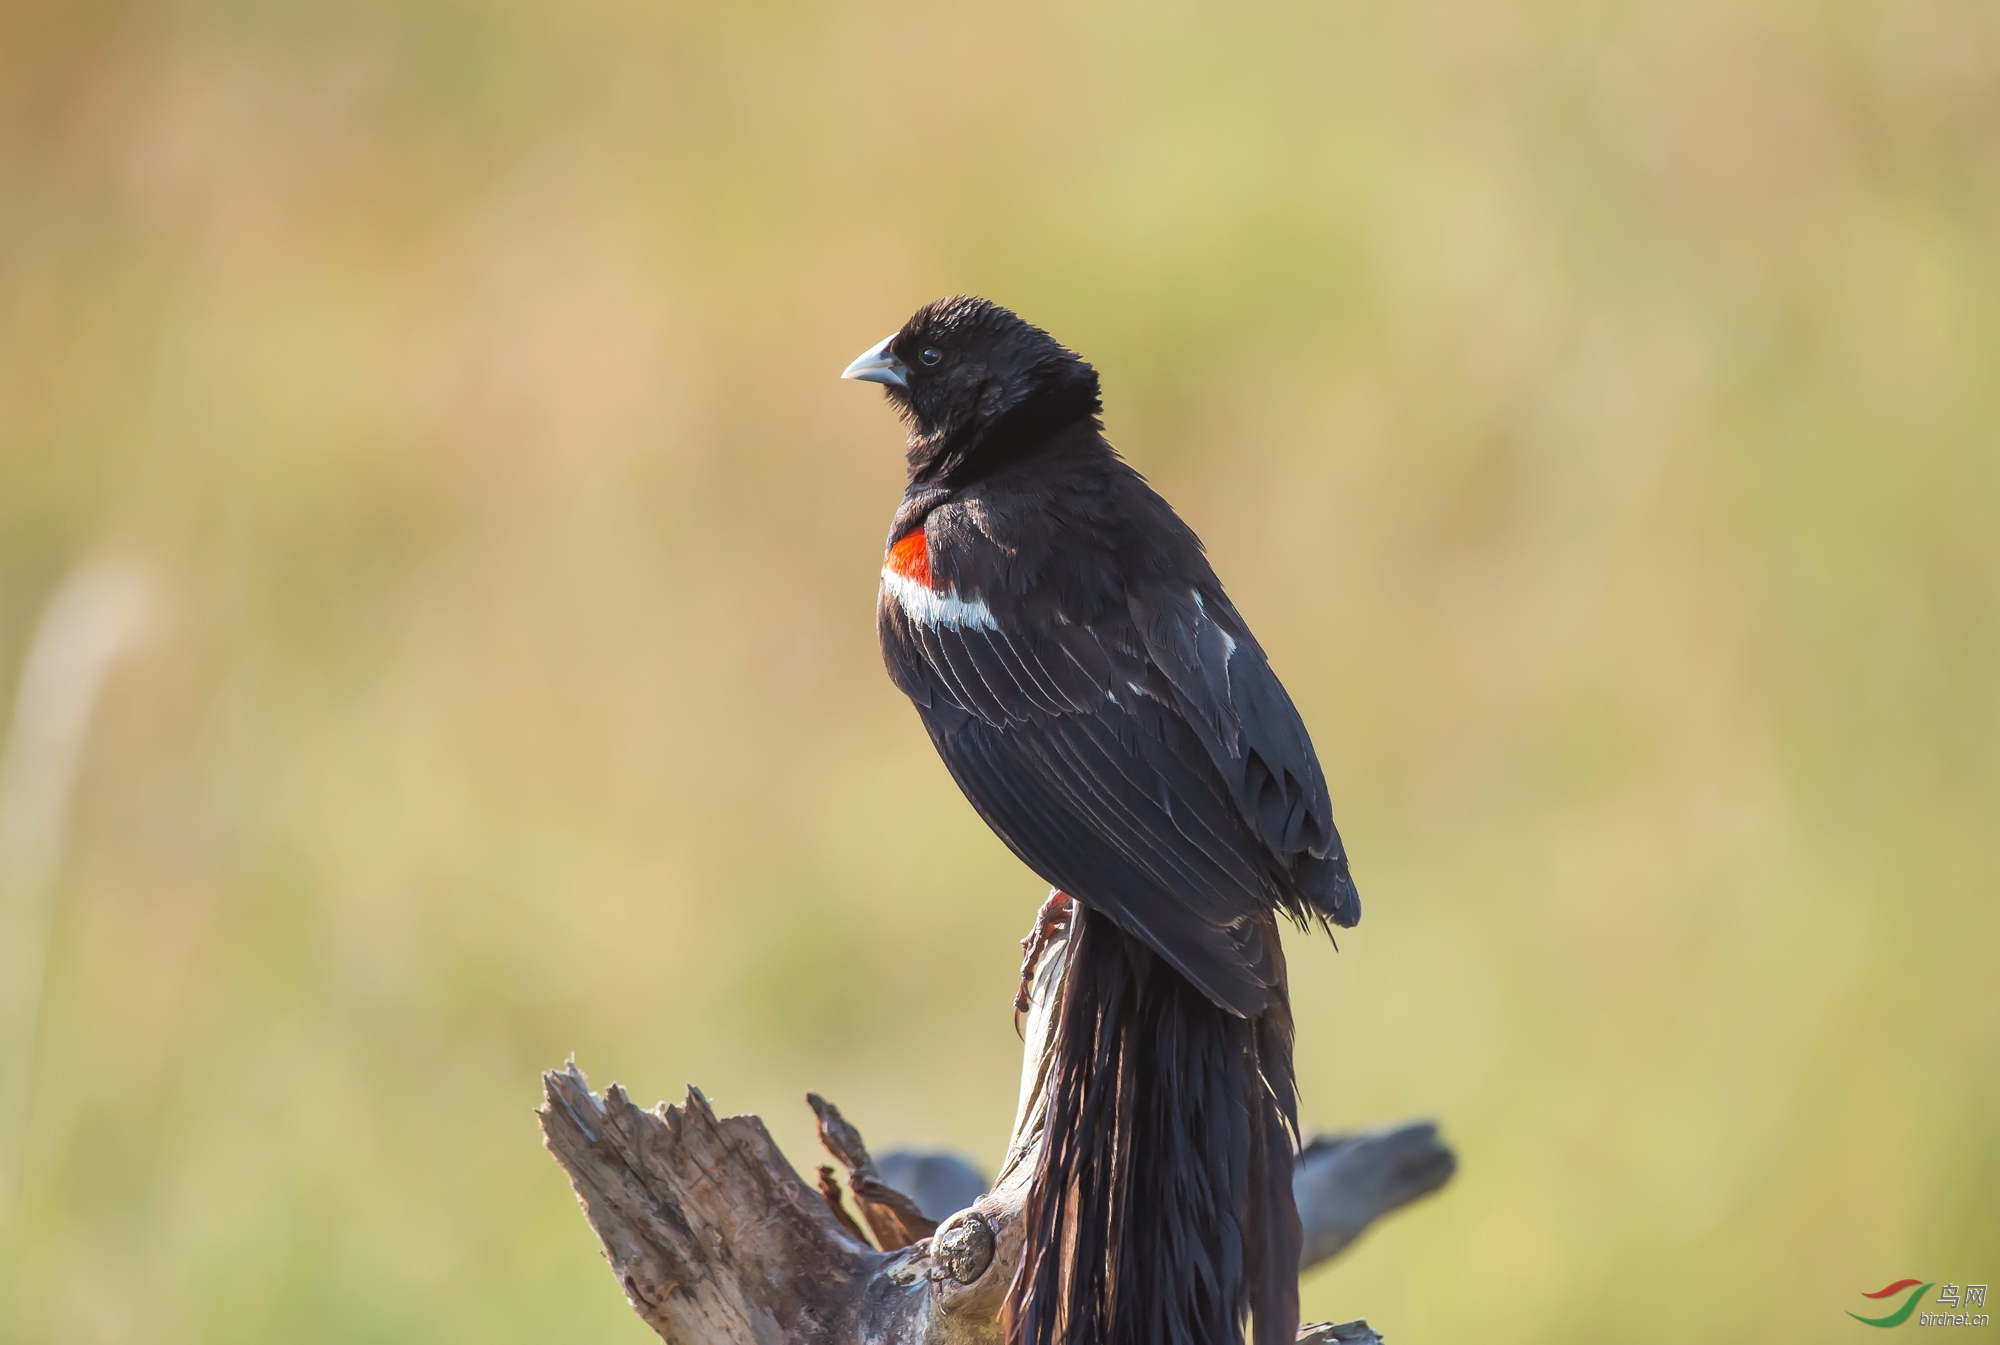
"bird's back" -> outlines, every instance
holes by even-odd
[[[1220,586],[1191,529],[1091,431],[964,489],[937,492],[914,486],[897,518],[884,568],[877,623],[891,678],[913,699],[952,775],[988,824],[1039,876],[1105,914],[1168,960],[1215,1001],[1245,1015],[1261,1012],[1282,975],[1270,918],[1275,910],[1351,923],[1357,911],[1314,750],[1291,702]]]

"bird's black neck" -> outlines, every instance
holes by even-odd
[[[908,443],[909,485],[958,489],[1027,461],[1045,456],[1113,454],[1104,437],[1095,396],[1039,397],[1010,408],[990,421],[930,433],[913,428]]]

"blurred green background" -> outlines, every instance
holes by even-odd
[[[876,394],[835,378],[846,361],[940,293],[984,292],[1049,327],[1103,370],[1111,436],[1197,527],[1315,730],[1367,907],[1342,949],[1293,941],[1305,1116],[1319,1126],[1437,1115],[1463,1155],[1462,1176],[1306,1285],[1309,1316],[1366,1316],[1398,1342],[1819,1341],[1867,1334],[1842,1314],[1891,1278],[2000,1279],[2000,11],[1983,1],[1066,5],[13,0],[0,8],[0,683],[10,699],[44,605],[78,564],[109,557],[145,577],[153,620],[109,678],[81,763],[57,887],[17,1200],[0,1235],[0,1339],[25,1342],[644,1341],[535,1129],[539,1071],[565,1058],[649,1101],[697,1080],[723,1109],[760,1111],[795,1162],[816,1161],[802,1091],[826,1091],[877,1143],[953,1144],[995,1161],[1015,1094],[1014,945],[1043,893],[964,806],[878,662],[871,620],[882,536],[901,486],[900,430]]]

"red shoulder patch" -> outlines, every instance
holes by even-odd
[[[889,549],[885,564],[892,573],[915,582],[928,589],[931,585],[931,579],[925,530],[920,526],[894,542]]]

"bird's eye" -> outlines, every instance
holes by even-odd
[[[942,356],[941,351],[933,347],[925,347],[919,353],[919,359],[926,367],[935,367],[941,362]]]

